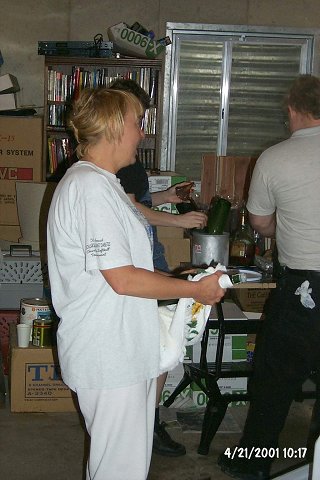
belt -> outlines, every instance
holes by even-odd
[[[293,275],[303,277],[320,277],[320,271],[314,270],[308,270],[292,269],[286,266],[281,266],[280,269],[280,274],[284,274],[286,273],[290,275]]]

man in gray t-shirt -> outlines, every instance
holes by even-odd
[[[266,150],[257,161],[249,191],[248,208],[252,227],[264,236],[276,238],[280,266],[276,289],[271,292],[265,313],[264,332],[257,342],[253,377],[249,384],[250,406],[240,445],[234,448],[231,453],[221,455],[218,462],[225,473],[235,478],[268,479],[273,458],[283,457],[278,441],[291,404],[297,392],[311,372],[320,368],[320,223],[320,80],[310,75],[302,75],[295,80],[287,98],[287,106],[291,137],[285,141]],[[301,440],[300,450],[304,459],[307,455],[312,459],[313,446],[307,451],[306,445]],[[311,430],[315,439],[320,433],[319,425],[313,423]],[[254,454],[263,448],[266,455],[265,459]],[[310,437],[308,445],[314,445]],[[254,452],[249,460],[249,452]]]

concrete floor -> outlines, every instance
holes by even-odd
[[[0,411],[0,480],[81,480],[83,476],[83,466],[87,440],[79,418],[76,413],[11,413],[7,399]],[[186,428],[185,422],[177,423],[177,414],[183,410],[161,408],[161,419],[167,421],[170,433],[174,439],[185,444],[187,451],[187,456],[176,458],[169,458],[153,455],[148,480],[225,480],[229,478],[222,473],[216,463],[217,457],[225,448],[235,445],[239,439],[246,415],[247,410],[246,406],[230,408],[220,429],[212,442],[210,452],[208,456],[197,455],[197,451],[200,435],[196,423]],[[308,400],[301,403],[294,403],[281,438],[281,446],[291,446],[297,448],[305,445],[313,401]],[[274,463],[272,471],[273,476],[297,463],[297,460],[278,460]]]

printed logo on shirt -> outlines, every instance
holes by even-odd
[[[90,243],[86,245],[86,254],[90,255],[92,257],[105,256],[106,254],[110,249],[110,242],[105,241],[102,239],[90,238]]]

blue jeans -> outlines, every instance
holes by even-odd
[[[166,272],[170,272],[167,262],[165,258],[165,250],[163,246],[159,241],[157,237],[154,234],[153,260],[154,266],[155,269],[160,270]]]

